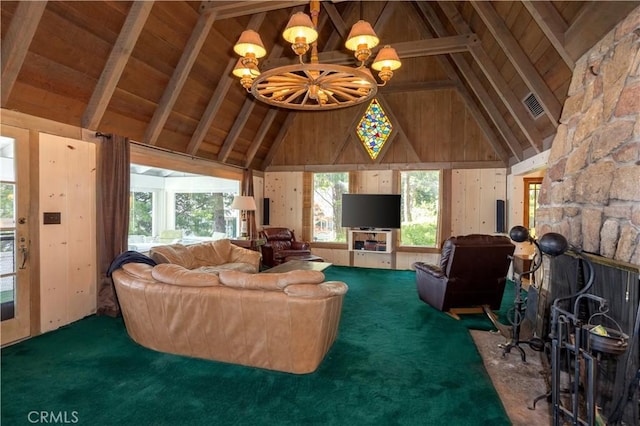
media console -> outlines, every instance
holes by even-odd
[[[354,229],[348,231],[348,245],[349,251],[361,251],[383,253],[393,253],[393,247],[392,230],[364,230]]]

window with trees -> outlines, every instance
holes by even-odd
[[[346,171],[342,173],[313,173],[313,240],[327,242],[346,242],[346,229],[341,227],[342,201],[342,194],[348,193],[349,185],[349,175]]]
[[[148,251],[152,246],[180,242],[184,244],[196,243],[202,241],[236,237],[239,224],[238,211],[230,208],[233,197],[239,193],[239,181],[132,164],[131,169],[130,216],[129,227],[129,250]]]
[[[400,171],[401,193],[402,197],[401,234],[400,243],[404,246],[436,247],[437,243],[438,228],[440,209],[440,200],[439,200],[441,172],[436,170],[429,171]]]

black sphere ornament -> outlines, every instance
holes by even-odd
[[[566,252],[569,248],[569,244],[566,238],[562,235],[554,232],[550,232],[543,235],[539,240],[540,250],[544,253],[551,256],[557,256]]]
[[[523,226],[517,225],[519,226],[515,226],[510,230],[509,235],[512,240],[516,242],[524,242],[528,240],[529,238],[529,232],[527,228]]]

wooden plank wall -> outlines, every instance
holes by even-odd
[[[95,195],[96,151],[95,144],[41,133],[39,147],[40,178],[39,183],[39,217],[42,218],[44,212],[61,212],[61,224],[45,225],[39,219],[40,253],[41,332],[47,332],[96,312],[96,244]]]
[[[473,169],[453,170],[452,183],[452,229],[447,235],[460,235],[472,233],[481,233],[494,234],[496,230],[496,199],[507,200],[506,169],[497,169]],[[302,229],[302,195],[299,190],[302,186],[302,172],[266,172],[264,177],[265,187],[265,195],[271,199],[272,213],[271,226],[281,226]],[[346,249],[334,248],[320,248],[312,247],[312,252],[337,265],[400,269],[411,269],[412,262],[419,261],[430,263],[438,262],[438,254],[423,252],[396,252],[392,254],[355,252],[352,257]],[[394,180],[394,172],[390,170],[357,171],[356,186],[358,193],[394,193],[397,186]]]
[[[496,199],[506,200],[506,169],[470,169],[468,170],[452,170],[452,218],[450,235],[462,235],[476,233],[494,234],[496,230]]]

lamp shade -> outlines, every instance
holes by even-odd
[[[234,76],[241,78],[247,76],[252,78],[260,75],[260,71],[257,67],[249,65],[245,66],[241,57],[236,64],[232,72]]]
[[[261,39],[259,34],[253,30],[244,30],[241,35],[234,47],[234,51],[241,56],[247,56],[247,54],[251,54],[258,58],[263,58],[266,54],[266,50]]]
[[[255,201],[252,196],[234,196],[233,203],[232,201],[231,208],[233,209],[247,211],[254,211],[257,209]]]
[[[293,44],[299,39],[303,39],[308,44],[312,43],[317,40],[318,34],[314,27],[313,23],[308,15],[302,12],[298,12],[291,17],[282,35],[285,40]]]
[[[367,48],[371,49],[379,44],[379,39],[370,24],[364,20],[360,20],[353,25],[345,43],[345,47],[350,50],[354,51],[358,50],[358,47],[365,44]]]
[[[395,70],[401,67],[401,63],[397,54],[396,50],[388,45],[386,45],[379,51],[374,61],[371,66],[375,70],[380,71],[384,69]]]

